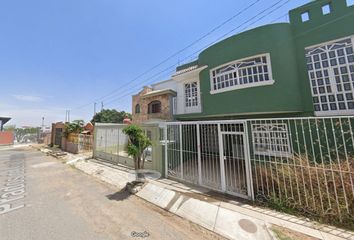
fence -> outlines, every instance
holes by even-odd
[[[134,167],[134,162],[132,158],[126,153],[126,148],[128,141],[128,137],[121,131],[128,125],[120,124],[114,124],[96,123],[95,126],[94,153],[94,157],[98,159],[103,161],[107,161],[114,164],[122,164],[130,167]],[[161,140],[161,130],[158,125],[150,124],[146,124],[141,126],[145,132],[152,142],[152,146],[145,150],[144,154],[145,160],[145,168],[151,169],[163,173],[164,166],[164,162],[162,158],[163,147],[163,143]]]
[[[42,135],[41,137],[42,132],[40,128],[17,128],[14,130],[15,142],[15,143],[19,144],[32,143],[36,143],[40,142]]]
[[[74,134],[72,133],[68,135],[67,141],[67,145],[75,145],[70,147],[75,149],[72,150],[75,152],[91,152],[93,149],[93,137],[92,135],[80,134]]]
[[[353,222],[354,210],[354,117],[333,117],[331,118],[303,118],[261,119],[234,121],[197,122],[183,122],[167,123],[165,130],[165,143],[166,173],[168,177],[204,186],[219,191],[261,202],[274,204],[319,216],[342,222],[348,219]]]

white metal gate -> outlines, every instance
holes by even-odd
[[[250,162],[248,151],[247,128],[244,121],[219,121],[217,122],[182,122],[168,123],[165,130],[166,138],[165,156],[166,160],[166,175],[169,177],[204,186],[208,188],[246,198],[252,198]]]

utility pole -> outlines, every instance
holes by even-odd
[[[66,110],[65,122],[70,122],[70,110]]]
[[[44,119],[46,118],[42,117],[42,132],[44,132]]]
[[[101,103],[101,112],[103,110],[104,106],[103,101]]]
[[[94,103],[94,116],[96,113],[96,107],[97,103],[95,101]]]

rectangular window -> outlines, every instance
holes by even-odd
[[[344,96],[349,96],[354,93],[354,76],[351,72],[351,69],[354,69],[354,62],[350,60],[354,58],[352,37],[333,41],[321,44],[314,47],[306,48],[306,58],[312,60],[307,63],[308,72],[311,88],[313,89],[312,94],[313,99],[319,99],[313,102],[315,111],[317,116],[330,115],[354,114],[353,100]],[[327,62],[329,60],[330,64],[323,64],[323,62]]]
[[[191,83],[187,83],[184,85],[185,91],[185,107],[195,107],[199,105],[198,98],[198,82],[189,82]]]
[[[354,0],[346,0],[347,5],[348,7],[353,6],[354,6]]]
[[[307,12],[303,12],[301,15],[301,20],[302,22],[306,22],[310,20],[310,16],[308,10]]]
[[[212,78],[210,82],[218,84],[211,84],[212,92],[220,92],[250,87],[264,85],[269,85],[274,83],[272,76],[270,62],[270,54],[264,54],[262,55],[256,56],[245,59],[237,60],[221,67],[216,68],[211,70],[211,74]]]
[[[153,102],[149,103],[148,108],[148,114],[160,113],[161,111],[161,102],[159,101],[151,101]]]
[[[172,101],[173,111],[172,109],[173,115],[175,115],[177,114],[177,97],[173,97]]]
[[[161,111],[161,106],[158,104],[153,104],[152,107],[152,111],[150,112],[155,113],[160,113]]]
[[[322,6],[322,11],[323,15],[327,15],[327,14],[331,13],[331,7],[330,3],[327,4]]]
[[[253,144],[254,154],[259,155],[273,156],[282,157],[287,157],[291,156],[291,148],[289,139],[288,130],[287,124],[280,123],[272,124],[252,124],[252,140]]]

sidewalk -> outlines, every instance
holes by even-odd
[[[330,226],[308,221],[304,219],[270,210],[252,206],[227,197],[221,194],[211,192],[207,189],[180,183],[169,179],[158,179],[150,178],[143,188],[136,195],[145,200],[207,229],[228,238],[241,240],[252,239],[277,239],[277,231],[273,231],[273,226],[278,226],[288,230],[307,234],[297,238],[282,238],[285,239],[323,239],[330,240],[343,239],[354,240],[354,233]],[[100,162],[96,160],[75,161],[71,164],[86,173],[94,176],[106,182],[121,188],[125,187],[126,183],[136,179],[134,170],[124,167]]]
[[[23,148],[29,147],[32,145],[28,144],[16,144],[12,145],[0,145],[0,150],[9,150]]]

